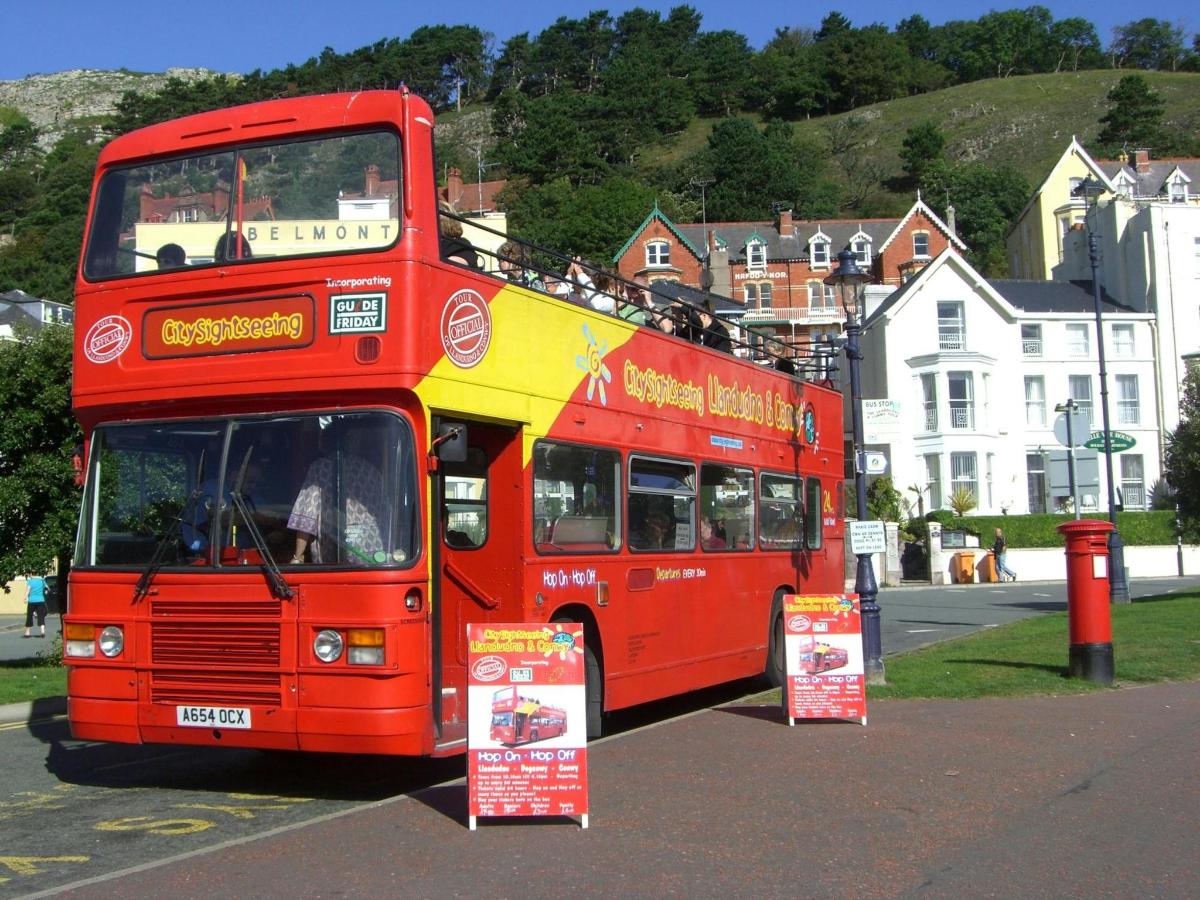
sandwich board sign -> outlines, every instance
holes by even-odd
[[[859,601],[854,595],[784,595],[783,611],[786,670],[784,697],[789,726],[794,726],[796,719],[856,719],[866,725],[866,689]]]

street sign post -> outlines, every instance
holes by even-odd
[[[851,550],[854,555],[884,553],[886,550],[886,535],[884,523],[880,521],[856,521],[849,523],[851,546]]]

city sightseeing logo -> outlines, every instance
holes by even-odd
[[[612,382],[612,373],[602,359],[607,351],[607,341],[600,342],[585,323],[581,329],[587,341],[586,353],[576,356],[576,367],[588,373],[589,381],[586,396],[590,402],[598,391],[601,404],[607,406],[605,384]]]
[[[442,311],[440,327],[443,349],[453,364],[461,368],[472,368],[482,360],[490,345],[492,330],[492,320],[488,305],[478,293],[469,289],[463,289],[451,296],[447,301]]]
[[[548,647],[542,654],[547,658],[557,654],[562,661],[566,660],[570,654],[583,654],[583,649],[580,643],[583,636],[582,629],[574,631],[566,631],[562,624],[554,624],[553,629],[544,626],[543,631]]]

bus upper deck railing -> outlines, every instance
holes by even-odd
[[[806,381],[829,382],[836,376],[838,354],[836,345],[827,341],[786,342],[773,335],[744,328],[736,321],[713,310],[711,294],[703,304],[670,294],[651,283],[639,283],[594,265],[488,227],[478,220],[457,215],[443,208],[440,214],[443,232],[442,255],[450,261],[478,270],[482,273],[627,319],[638,321],[637,312],[642,312],[640,324],[657,329],[673,337],[713,347]],[[447,223],[454,223],[503,239],[496,251],[472,246],[450,224],[447,240]],[[703,332],[708,322],[718,322],[727,334],[724,342],[705,342]],[[710,327],[709,334],[721,334]]]

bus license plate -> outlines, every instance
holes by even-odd
[[[188,727],[203,727],[237,729],[251,729],[251,710],[247,708],[236,708],[205,706],[177,706],[177,725]]]

